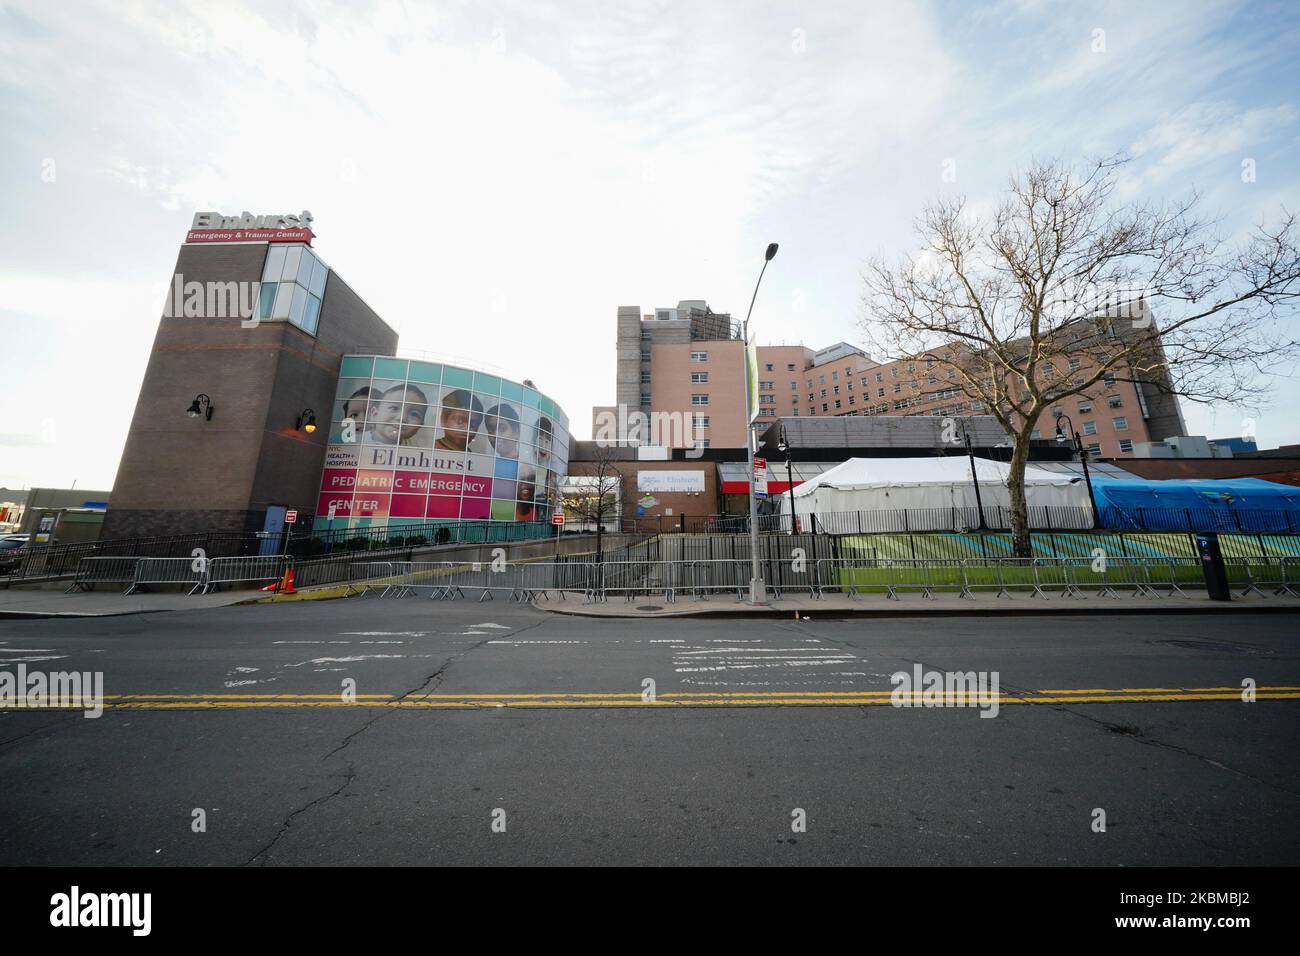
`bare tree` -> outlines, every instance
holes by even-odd
[[[594,522],[596,527],[596,560],[598,565],[602,559],[602,536],[605,522],[612,518],[621,519],[621,494],[623,477],[617,466],[618,459],[617,447],[598,444],[589,461],[575,463],[575,471],[570,474],[568,485],[562,497],[566,517],[583,523]]]
[[[939,389],[969,399],[971,411],[995,415],[1012,442],[1009,484],[1015,552],[1031,555],[1024,477],[1031,441],[1041,416],[1070,395],[1101,399],[1118,381],[1134,383],[1150,415],[1164,414],[1182,424],[1175,399],[1242,404],[1268,393],[1267,371],[1276,371],[1298,355],[1294,308],[1300,285],[1295,214],[1283,209],[1277,225],[1258,225],[1246,240],[1232,247],[1218,235],[1216,223],[1198,214],[1199,196],[1173,202],[1117,201],[1116,191],[1125,157],[1110,157],[1076,170],[1057,161],[1036,162],[1010,178],[1007,192],[991,214],[974,214],[962,197],[930,204],[915,225],[923,250],[893,266],[877,259],[866,264],[863,326],[868,344],[883,361],[922,362]]]

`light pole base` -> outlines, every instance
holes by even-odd
[[[762,578],[752,578],[750,584],[750,600],[749,602],[751,606],[767,606],[765,582]]]

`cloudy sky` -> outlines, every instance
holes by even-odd
[[[1159,198],[1199,190],[1230,236],[1300,201],[1300,10],[1286,2],[1071,3],[643,2],[225,2],[0,2],[0,408],[0,484],[110,488],[179,246],[195,210],[315,213],[318,251],[400,333],[403,350],[423,350],[532,380],[561,403],[584,438],[592,405],[614,400],[614,320],[618,305],[662,306],[702,297],[717,311],[744,312],[766,243],[781,242],[753,318],[760,342],[822,345],[859,339],[862,260],[912,249],[911,221],[927,201],[956,192],[987,202],[1013,169],[1040,155],[1074,159],[1129,150],[1129,194]],[[1185,408],[1191,433],[1239,434],[1243,417],[1255,417],[1261,447],[1300,441],[1298,370],[1284,368],[1268,406]],[[1241,182],[1244,158],[1255,160],[1256,182]],[[956,183],[943,182],[944,161],[952,161]]]

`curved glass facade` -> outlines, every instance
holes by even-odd
[[[339,382],[330,416],[328,447],[317,506],[315,528],[325,529],[331,506],[335,513],[332,529],[412,526],[456,520],[549,521],[561,479],[567,472],[569,433],[567,416],[552,400],[530,387],[493,375],[457,366],[380,356],[349,355],[342,358]]]

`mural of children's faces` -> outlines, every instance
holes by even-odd
[[[428,399],[423,390],[416,386],[402,383],[385,389],[376,404],[372,407],[373,417],[370,422],[375,441],[382,444],[415,445],[428,412]]]
[[[434,447],[445,450],[466,451],[472,437],[479,432],[483,419],[483,406],[479,399],[466,389],[448,389],[443,394],[437,423],[441,429],[441,435],[434,443]]]
[[[536,427],[534,440],[536,445],[539,464],[546,464],[552,453],[554,441],[553,439],[554,427],[550,419],[545,416],[540,416]]]
[[[501,403],[490,408],[485,417],[485,428],[493,450],[499,458],[518,459],[520,455],[520,439],[521,425],[518,412],[511,404]]]

